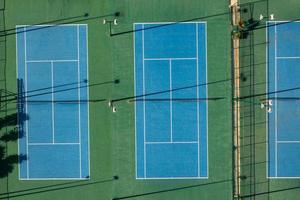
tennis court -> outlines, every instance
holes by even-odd
[[[137,98],[135,106],[136,134],[136,179],[169,179],[208,178],[208,172],[207,102],[205,99],[207,98],[206,33],[206,23],[202,22],[191,22],[189,23],[138,23],[134,24],[135,34],[134,42],[135,52],[135,94]]]
[[[299,122],[300,116],[300,108],[299,97],[300,93],[299,89],[300,83],[300,67],[300,22],[295,22],[273,21],[268,23],[267,41],[269,41],[268,50],[268,71],[267,75],[268,85],[267,87],[269,96],[268,97],[271,101],[272,112],[268,113],[268,158],[268,174],[269,178],[300,178],[300,136],[299,132],[300,126]]]
[[[67,25],[53,26],[49,25],[35,26],[17,26],[17,73],[18,80],[22,82],[23,88],[17,90],[22,91],[23,109],[26,114],[28,119],[23,122],[19,119],[20,127],[19,131],[22,136],[19,141],[19,153],[27,156],[27,160],[20,164],[19,178],[23,180],[42,179],[84,179],[89,178],[90,174],[89,169],[89,135],[88,100],[88,87],[87,82],[88,78],[87,41],[87,25]]]

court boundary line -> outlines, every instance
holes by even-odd
[[[35,26],[27,25],[16,25],[15,27],[16,29],[21,28],[23,29],[24,38],[24,50],[25,58],[24,56],[25,74],[24,72],[25,80],[25,89],[27,92],[27,63],[43,61],[42,62],[53,64],[53,62],[79,62],[79,60],[57,60],[59,59],[51,60],[27,60],[27,49],[26,32],[27,34],[26,28],[29,27],[40,26],[51,27],[68,26],[72,26],[76,28],[79,34],[78,30],[80,26],[85,26],[86,40],[86,51],[87,57],[86,55],[87,64],[86,62],[87,76],[87,80],[88,78],[88,72],[89,74],[88,67],[88,35],[87,28],[88,28],[87,24],[72,24],[52,25],[48,25],[44,24],[46,25],[33,25]],[[19,170],[19,180],[89,180],[90,178],[90,150],[89,143],[90,145],[89,136],[89,104],[87,104],[87,112],[88,116],[87,121],[88,128],[87,133],[88,141],[87,139],[88,157],[88,173],[89,173],[88,177],[82,177],[81,172],[81,164],[82,160],[83,159],[79,158],[80,162],[80,177],[67,178],[63,177],[39,178],[30,178],[29,173],[29,161],[28,159],[26,160],[27,164],[27,175],[26,173],[27,178],[21,178],[21,170],[20,163],[18,164]],[[33,146],[34,144],[28,142],[28,120],[26,120],[26,146],[27,156],[28,154],[28,149],[29,145]],[[17,67],[16,73],[18,78],[19,78],[18,57],[16,52],[16,59]],[[17,35],[19,34],[16,34],[16,51],[17,53],[18,51],[18,47],[17,42],[18,44]],[[49,145],[62,145],[62,143],[49,143]],[[87,98],[89,98],[89,91],[87,88]],[[19,140],[18,142],[18,154],[20,150],[19,144]],[[26,103],[26,114],[28,110],[27,105],[27,101]],[[79,38],[77,38],[77,43],[79,43]],[[80,155],[81,153],[81,146],[80,149]],[[69,145],[67,143],[63,145]],[[79,131],[81,131],[80,128]],[[53,122],[54,124],[54,119]]]
[[[206,160],[207,170],[206,168],[207,174],[207,179],[209,176],[209,151],[208,147],[209,143],[208,136],[209,138],[208,131],[208,102],[206,102]],[[208,36],[207,35],[207,24],[206,20],[204,24],[205,30],[205,62],[206,80],[206,84],[208,81],[208,57],[207,40]],[[206,98],[208,95],[208,84],[205,85],[206,89]]]
[[[79,27],[78,25],[76,26],[77,32],[77,58],[78,62],[77,63],[77,75],[78,89],[77,94],[78,92],[78,97],[79,101],[81,100],[81,96],[80,74],[80,67],[81,69],[80,62],[80,38]],[[80,144],[79,147],[79,156],[80,164],[79,162],[80,177],[82,177],[82,159],[81,155],[82,151],[81,136],[81,104],[78,104],[78,139]]]
[[[143,126],[144,134],[144,144],[143,142],[144,150],[144,178],[148,177],[147,176],[147,169],[146,171],[147,165],[146,161],[147,159],[146,144],[145,146],[146,139],[146,109],[145,96],[143,96],[144,101],[143,102],[143,117],[144,128]],[[145,52],[144,43],[144,23],[142,26],[142,58],[143,76],[143,94],[145,94],[145,62],[144,57],[145,59],[144,50]]]
[[[196,92],[196,96],[198,100],[199,98],[199,46],[198,42],[199,42],[198,36],[199,38],[199,33],[198,29],[199,27],[197,23],[196,23],[195,27],[196,31],[195,35],[196,37],[195,41],[196,41],[196,76],[196,85],[197,83]],[[200,120],[199,111],[200,113],[199,106],[199,101],[197,101],[197,143],[197,151],[198,155],[197,156],[198,172],[198,176],[201,176],[200,169],[201,168],[200,165]]]
[[[25,82],[25,89],[26,93],[28,91],[27,80],[28,76],[27,71],[27,62],[26,64],[27,56],[27,46],[26,27],[23,28],[24,32],[24,54],[25,68],[25,72],[24,76]],[[28,157],[29,153],[28,146],[29,141],[28,136],[29,138],[28,125],[28,120],[26,120],[26,144],[27,160],[27,173],[26,175],[28,179],[29,177],[29,161]],[[27,96],[25,96],[26,101],[25,104],[25,113],[28,113],[28,109]]]
[[[20,180],[21,171],[21,167],[20,152],[20,141],[19,141],[21,137],[20,138],[19,124],[18,122],[18,136],[19,138],[17,142],[18,148],[18,163],[20,163],[16,166],[18,166],[18,179]],[[16,76],[18,81],[19,79],[19,69],[18,54],[19,56],[18,50],[19,52],[18,45],[18,34],[16,34],[16,47],[15,45],[16,49]],[[18,29],[16,25],[15,29],[16,27],[16,32],[18,32]]]
[[[137,114],[136,103],[134,104],[135,114],[135,131],[134,129],[135,135],[135,178],[139,177],[138,176],[137,165],[137,122],[136,118]],[[133,42],[134,60],[133,58],[134,62],[134,73],[133,71],[134,77],[134,93],[136,96],[136,80],[137,82],[136,77],[136,52],[135,54],[136,49],[135,45],[136,45],[135,41],[136,37],[136,32],[134,31],[133,34]],[[136,30],[135,29],[135,25],[133,22],[133,30]]]
[[[278,166],[278,162],[277,145],[278,127],[277,124],[278,116],[277,101],[275,101],[275,125],[274,123],[275,127],[275,175],[277,178],[278,174],[277,170]],[[275,21],[274,32],[274,41],[275,55],[274,53],[275,59],[274,59],[275,61],[275,91],[277,91],[277,59],[276,61],[277,53],[277,24]],[[277,93],[275,93],[275,99],[277,99]]]
[[[209,177],[209,167],[208,160],[209,162],[208,153],[208,105],[206,102],[206,161],[207,167],[206,171],[207,175],[205,176],[182,177],[153,177],[151,178],[146,176],[146,164],[145,159],[146,161],[145,155],[144,158],[144,177],[138,177],[137,172],[137,133],[136,135],[137,129],[137,122],[136,117],[135,118],[135,148],[136,146],[135,155],[135,160],[136,174],[135,179],[137,180],[158,179],[208,179]],[[170,23],[179,24],[204,24],[205,32],[205,62],[206,82],[207,80],[207,47],[207,22],[201,21],[196,21],[194,22],[182,22],[178,23],[170,22],[141,22],[133,23],[133,27],[135,28],[135,25],[142,25],[142,43],[143,59],[142,57],[143,63],[143,91],[144,89],[144,61],[147,60],[180,60],[182,59],[178,58],[180,59],[168,58],[160,58],[156,59],[150,58],[145,58],[144,53],[144,25],[147,24],[166,24]],[[136,79],[135,81],[136,72],[135,74],[136,69],[136,65],[135,61],[136,55],[135,50],[135,43],[136,35],[134,32],[134,90],[136,93]],[[144,126],[144,156],[146,150],[145,147],[145,124]],[[207,97],[208,93],[208,88],[206,84],[206,89],[205,94]],[[195,58],[186,58],[190,60],[195,60]],[[144,114],[145,116],[145,100],[144,103]],[[136,116],[136,104],[135,105],[135,116]],[[200,152],[198,150],[198,157],[200,156]],[[144,117],[144,124],[146,120],[144,115]],[[142,92],[145,93],[145,91]],[[200,143],[200,141],[197,142]],[[198,60],[197,63],[198,65]]]
[[[266,158],[267,163],[266,170],[266,176],[268,179],[269,175],[269,166],[270,168],[269,159],[269,152],[270,154],[269,145],[269,114],[266,112],[265,111],[266,119],[267,123],[266,124]],[[266,94],[268,94],[269,88],[269,46],[270,45],[266,45],[266,80]],[[269,44],[269,28],[267,28],[266,31],[266,40],[267,44]],[[266,27],[268,27],[269,22],[267,20],[266,24]],[[269,96],[270,95],[266,96],[269,97]]]
[[[87,142],[88,148],[87,146],[88,154],[88,162],[87,160],[88,168],[88,178],[85,179],[91,179],[91,172],[90,168],[91,164],[90,153],[90,117],[89,106],[89,102],[87,102],[87,136]],[[86,42],[86,68],[87,84],[89,85],[89,62],[88,39],[88,26],[87,24],[83,24],[80,26],[85,26]],[[89,87],[87,89],[87,98],[90,99],[89,92]]]
[[[47,59],[43,60],[42,59],[38,59],[36,60],[26,60],[26,63],[41,63],[56,62],[78,62],[78,60],[72,59],[55,59],[51,60]]]

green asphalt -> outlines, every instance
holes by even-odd
[[[90,180],[78,181],[19,181],[18,176],[18,165],[14,165],[13,170],[6,177],[0,178],[0,199],[45,200],[61,199],[68,200],[109,200],[114,199],[165,200],[169,199],[176,200],[228,200],[233,199],[232,160],[232,113],[231,50],[231,25],[228,1],[211,0],[30,0],[5,0],[5,20],[0,14],[0,29],[4,20],[6,29],[12,29],[17,25],[28,25],[44,23],[65,23],[88,24],[89,82],[96,85],[89,88],[90,99],[106,99],[106,101],[90,103],[90,153],[91,175]],[[117,110],[115,114],[108,106],[108,100],[116,100],[134,95],[134,81],[133,22],[173,22],[182,21],[196,19],[207,22],[208,78],[208,89],[209,97],[225,97],[225,99],[214,101],[209,101],[208,116],[209,179],[181,180],[135,180],[135,131],[134,104],[122,100],[114,103]],[[242,156],[252,155],[251,159],[242,160],[242,174],[247,177],[242,183],[241,190],[245,200],[280,200],[284,199],[291,200],[300,195],[299,180],[267,180],[266,175],[265,112],[260,110],[258,106],[253,106],[259,98],[243,103],[244,107],[241,114],[245,116],[249,112],[256,114],[250,119],[243,118],[242,136],[250,136],[255,132],[255,139],[243,139]],[[254,32],[254,48],[247,48],[241,49],[241,63],[244,67],[242,71],[248,79],[243,84],[242,95],[246,95],[265,91],[265,28]],[[0,59],[0,78],[6,78],[6,84],[0,81],[0,87],[16,93],[16,44],[15,33],[4,37],[0,35],[0,58],[5,54],[6,69]],[[256,18],[261,13],[269,14],[274,13],[277,20],[286,20],[299,18],[300,1],[291,0],[282,8],[282,0],[270,0],[256,3],[254,11]],[[8,156],[18,154],[18,145],[16,140],[5,143],[0,141],[0,145],[5,147]],[[103,18],[114,19],[111,15],[116,12],[120,12],[117,26],[112,26],[112,32],[115,36],[110,36],[109,24],[102,24]],[[16,104],[10,103],[4,107],[6,112],[0,112],[1,117],[11,114],[16,113]],[[251,50],[254,51],[254,62],[250,62],[247,56]],[[1,129],[1,135],[15,127],[9,126]],[[240,43],[246,47],[251,41],[247,39]],[[119,83],[100,84],[102,83],[119,79]],[[250,148],[246,146],[248,141],[256,144]],[[6,39],[6,52],[3,48],[3,38]],[[254,2],[242,0],[241,3]],[[255,175],[254,179],[250,179],[250,175]],[[84,17],[85,12],[90,16]],[[245,126],[250,122],[252,126]],[[286,188],[290,190],[279,191]],[[260,195],[251,196],[256,193]]]

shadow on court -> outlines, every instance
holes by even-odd
[[[39,187],[32,188],[21,190],[12,191],[8,193],[0,193],[0,199],[7,199],[7,197],[12,198],[20,197],[24,196],[37,194],[51,192],[62,190],[65,190],[73,188],[81,187],[85,187],[89,186],[94,185],[111,182],[117,180],[118,180],[118,176],[114,176],[111,178],[95,181],[85,180],[68,182],[57,184],[48,185]]]
[[[226,179],[224,180],[216,181],[207,183],[191,185],[187,186],[172,188],[168,189],[160,190],[149,192],[136,194],[128,195],[129,196],[116,197],[111,200],[114,200],[129,199],[133,198],[149,196],[157,194],[159,194],[173,192],[181,190],[185,190],[194,188],[198,188],[207,186],[212,185],[226,183],[232,182],[234,180],[230,179]]]
[[[12,172],[16,164],[20,163],[26,160],[26,155],[20,155],[16,154],[10,155],[6,155],[6,148],[8,143],[11,142],[16,142],[19,138],[24,136],[22,134],[18,134],[18,130],[15,128],[5,133],[6,134],[1,135],[0,140],[1,141],[0,146],[0,178],[3,178],[8,176],[8,174]],[[9,129],[12,127],[16,127],[16,126],[18,122],[18,117],[17,113],[13,113],[2,118],[0,118],[0,130],[6,128],[4,129]],[[24,114],[20,120],[27,120],[28,116]]]

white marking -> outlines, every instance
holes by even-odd
[[[78,62],[78,60],[28,60],[25,62],[30,63],[39,63],[54,62]]]
[[[91,177],[87,178],[74,178],[76,177],[72,178],[64,178],[58,177],[56,178],[28,178],[24,179],[24,178],[19,179],[23,181],[38,180],[89,180],[90,178]]]
[[[147,168],[146,163],[146,144],[145,146],[146,140],[146,116],[145,111],[146,113],[145,104],[146,104],[145,101],[145,96],[143,96],[143,108],[144,112],[143,111],[144,117],[144,128],[143,126],[144,130],[144,176],[146,179],[146,166]],[[144,31],[142,31],[142,53],[143,69],[143,95],[145,94],[145,69],[144,64],[145,66],[145,62],[144,57],[145,59],[144,52]],[[144,23],[142,26],[142,29],[144,29]]]
[[[286,56],[279,56],[275,58],[278,59],[300,59],[300,57],[296,56],[284,57]]]
[[[299,179],[300,177],[300,176],[295,176],[291,177],[293,176],[289,177],[285,177],[281,176],[283,177],[275,176],[269,176],[266,178],[271,179]]]
[[[192,21],[188,22],[146,22],[148,23],[142,22],[138,22],[134,24],[143,24],[141,25],[148,24],[171,24],[169,25],[175,24],[173,25],[178,24],[196,24],[194,23],[202,24],[206,24],[206,22],[198,21]]]
[[[268,127],[269,122],[268,118],[268,114],[266,111],[266,175],[268,178],[269,172],[268,173],[269,169],[268,171],[269,165],[269,158],[268,151],[269,153],[269,148],[268,141],[269,143],[268,136],[269,132]],[[266,45],[266,75],[265,80],[269,80],[267,79],[269,78],[268,74],[268,70],[269,64],[268,60],[269,52],[268,45]],[[266,31],[266,44],[269,44],[269,40],[268,36],[269,32],[269,28],[267,28]],[[266,94],[268,94],[268,83],[269,85],[268,81],[266,81]],[[268,22],[266,22],[266,27],[268,27]]]
[[[50,145],[48,146],[57,145],[80,145],[80,143],[62,143],[56,142],[58,143],[28,143],[28,145],[37,146],[47,146]]]
[[[199,58],[195,58],[191,57],[192,58],[187,57],[183,58],[185,57],[179,58],[173,58],[170,57],[166,58],[146,58],[143,60],[155,60],[153,61],[158,60],[168,60],[166,61],[171,60],[195,60]]]
[[[277,141],[275,142],[280,144],[281,143],[285,144],[283,143],[297,143],[295,144],[300,143],[300,141]]]
[[[173,129],[172,124],[173,116],[172,111],[173,113],[172,108],[173,107],[172,103],[173,105],[172,100],[172,60],[169,60],[169,84],[170,84],[169,88],[170,90],[169,97],[171,101],[170,102],[170,141],[173,142]]]
[[[207,169],[206,168],[207,174],[207,178],[209,175],[209,161],[208,144],[209,144],[208,141],[208,102],[206,102],[206,155],[207,153],[206,157]],[[205,63],[206,67],[205,65],[206,73],[206,82],[208,81],[208,72],[207,68],[208,69],[207,65],[208,61],[207,56],[207,24],[208,23],[204,22],[205,26],[205,50],[206,48],[205,53],[205,61],[206,61]],[[208,96],[208,85],[206,84],[206,96]]]
[[[25,92],[29,91],[28,90],[27,75],[27,65],[26,61],[27,57],[27,44],[26,37],[27,39],[26,34],[27,36],[26,31],[26,27],[24,27],[24,52],[25,56],[24,54],[25,64]],[[27,158],[29,154],[27,153],[29,152],[28,149],[28,145],[29,141],[28,136],[29,138],[28,125],[28,120],[26,120],[26,140],[27,146],[26,144]],[[26,111],[24,112],[28,114],[28,103],[27,96],[25,96],[26,101],[25,105],[25,109]],[[29,178],[29,159],[28,157],[26,161],[27,163],[27,178]]]
[[[87,111],[88,117],[87,115],[88,121],[88,130],[87,135],[88,139],[87,143],[88,147],[88,163],[89,167],[88,172],[89,177],[91,176],[90,171],[90,139],[89,132],[90,134],[89,113],[89,102],[87,102]],[[87,77],[87,81],[89,81],[89,68],[88,61],[89,59],[88,54],[89,56],[88,51],[88,27],[85,23],[86,29],[86,51],[87,55],[86,60],[87,64],[86,66],[87,70],[86,73]],[[89,96],[89,87],[87,87],[87,98],[90,99]],[[89,82],[86,83],[89,84]]]
[[[79,101],[81,99],[80,88],[80,55],[79,32],[79,25],[77,25],[77,58],[78,62],[77,69],[78,86],[78,97]],[[82,166],[81,149],[81,104],[78,104],[78,129],[80,148],[79,146],[79,151],[80,171],[80,178],[82,175]]]
[[[198,47],[199,49],[198,42],[198,24],[196,24],[196,57],[197,58],[196,63],[196,86],[197,84],[196,90],[196,94],[198,100],[199,98],[199,65],[199,52]],[[197,149],[198,155],[197,153],[198,170],[198,176],[200,176],[200,144],[200,125],[199,108],[199,101],[197,101],[197,117],[196,115],[197,121],[197,138],[198,142]]]
[[[135,178],[139,177],[138,176],[137,167],[137,161],[138,163],[137,158],[137,119],[136,115],[137,117],[136,103],[134,103],[135,115]],[[134,57],[134,93],[135,97],[137,95],[136,92],[136,60],[135,62],[136,57],[135,53],[136,49],[135,44],[136,34],[135,32],[133,33],[134,37],[133,41]],[[133,25],[133,30],[135,30],[135,22]]]
[[[274,20],[274,14],[271,14],[270,16],[270,20]]]
[[[277,155],[278,157],[277,152],[277,130],[278,132],[277,127],[278,129],[277,124],[278,123],[277,120],[278,115],[277,117],[278,112],[277,105],[277,101],[275,101],[275,176],[277,176]],[[275,28],[274,26],[275,33],[274,37],[275,41],[274,45],[275,49],[275,91],[277,91],[277,59],[276,61],[277,55],[277,30],[276,21],[275,24]],[[275,99],[277,99],[277,93],[275,93]]]
[[[147,144],[152,144],[150,145],[155,144],[197,144],[200,142],[196,141],[175,141],[177,142],[174,141],[172,142],[144,142]]]
[[[55,143],[55,125],[54,116],[55,118],[54,113],[54,105],[55,107],[54,102],[54,74],[53,70],[54,72],[54,66],[52,61],[51,64],[51,92],[52,104],[51,102],[52,106],[52,143]]]
[[[170,179],[174,180],[178,179],[176,180],[181,179],[208,179],[207,175],[206,177],[201,177],[195,176],[193,177],[155,177],[139,178],[135,178],[138,180],[151,180],[166,179]]]
[[[19,70],[18,63],[19,65],[18,60],[18,35],[17,33],[16,35],[16,76],[18,80],[19,78],[19,73],[18,75]],[[22,164],[19,164],[18,171],[19,175],[18,173],[18,177],[19,181],[21,177],[20,178],[21,174],[21,170],[19,169],[21,169],[20,165]],[[18,144],[18,155],[22,155],[20,153],[20,144],[19,144],[21,139],[19,139]],[[20,128],[18,128],[18,135],[20,138]],[[20,156],[18,156],[18,163],[21,163],[20,158]],[[18,33],[18,30],[16,25],[17,32]]]

